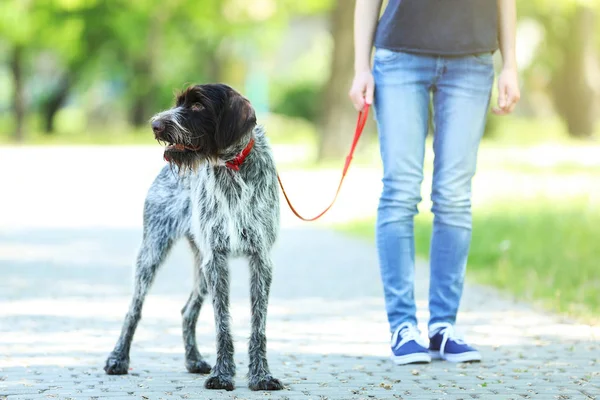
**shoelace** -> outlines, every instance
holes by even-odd
[[[409,323],[404,323],[397,328],[392,337],[392,343],[396,343],[399,335],[401,339],[394,347],[394,349],[398,348],[410,341],[413,340],[422,346],[427,348],[427,345],[421,336],[420,332],[417,327]]]
[[[442,341],[440,347],[440,356],[443,356],[445,352],[445,347],[448,340],[451,340],[458,344],[462,344],[462,345],[466,344],[464,340],[461,336],[457,334],[452,325],[448,323],[441,323],[435,324],[430,328],[438,333],[442,335]]]

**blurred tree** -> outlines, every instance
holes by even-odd
[[[0,41],[9,51],[5,59],[11,73],[13,111],[15,123],[14,136],[22,140],[27,111],[40,112],[43,130],[49,133],[54,132],[57,113],[72,98],[79,111],[87,113],[87,124],[100,121],[105,125],[107,116],[122,118],[122,109],[133,125],[144,125],[153,112],[172,103],[173,91],[189,84],[205,81],[223,81],[244,90],[251,68],[260,68],[261,76],[268,77],[269,60],[282,44],[282,32],[291,18],[303,15],[326,13],[333,0],[309,0],[302,2],[291,0],[171,0],[167,2],[156,0],[1,0],[0,5]],[[255,79],[253,88],[256,98],[265,100],[269,82],[265,79],[257,84]]]
[[[157,62],[160,62],[161,52],[164,46],[163,37],[166,23],[172,15],[174,9],[181,5],[181,1],[177,0],[164,3],[160,6],[156,0],[144,1],[135,1],[115,0],[114,3],[122,10],[108,21],[109,30],[115,37],[116,44],[113,48],[120,63],[116,72],[121,72],[127,85],[127,89],[129,100],[129,121],[135,126],[140,126],[146,123],[154,108],[158,84],[157,80]]]
[[[334,43],[332,62],[330,68],[328,81],[320,108],[322,112],[319,127],[320,132],[318,153],[317,157],[319,161],[332,158],[341,158],[346,152],[349,145],[349,139],[353,133],[356,121],[356,112],[348,98],[348,92],[354,75],[353,60],[354,55],[353,46],[353,26],[354,6],[353,2],[338,0],[331,14],[331,26]]]
[[[49,53],[55,61],[52,66],[55,78],[55,82],[44,82],[47,90],[42,94],[41,105],[44,116],[44,127],[46,132],[52,132],[54,128],[54,117],[66,100],[71,89],[76,82],[82,70],[96,58],[99,44],[108,37],[103,21],[107,19],[103,14],[106,2],[94,0],[22,0],[8,0],[0,4],[0,40],[4,40],[13,48],[11,64],[14,91],[13,102],[15,125],[15,136],[18,141],[23,140],[26,109],[26,100],[24,91],[27,79],[26,67],[34,62],[41,54]]]
[[[38,7],[46,6],[47,13],[52,19],[41,25],[39,29],[46,29],[42,43],[46,49],[51,49],[59,61],[56,70],[56,79],[42,99],[41,104],[45,133],[54,133],[54,122],[56,114],[65,103],[73,88],[79,83],[86,71],[102,60],[104,47],[108,44],[115,45],[116,41],[114,36],[108,28],[107,22],[114,16],[116,9],[112,7],[110,1],[84,0],[62,0],[51,2],[38,2]]]
[[[13,81],[13,106],[15,122],[14,135],[16,141],[21,142],[24,138],[24,121],[25,113],[24,84],[24,70],[23,66],[24,62],[24,45],[16,43],[13,48],[11,60],[11,70]]]
[[[127,66],[123,71],[129,86],[128,95],[130,106],[130,122],[137,126],[146,124],[153,111],[166,105],[167,101],[171,101],[173,87],[181,88],[187,84],[195,83],[206,80],[215,81],[233,81],[239,72],[239,67],[243,65],[239,60],[240,55],[234,45],[252,28],[256,28],[248,14],[252,9],[246,2],[211,0],[172,0],[167,3],[157,0],[132,2],[121,0],[125,11],[115,17],[111,23],[121,46],[120,60]]]
[[[600,68],[594,32],[596,15],[595,10],[587,5],[579,5],[573,10],[568,22],[568,28],[569,34],[562,41],[561,46],[563,50],[562,64],[555,72],[553,79],[553,95],[557,110],[564,119],[567,125],[568,131],[574,137],[590,137],[594,133],[597,120],[600,91]]]
[[[550,90],[556,110],[566,124],[570,135],[578,137],[590,137],[594,132],[600,101],[600,67],[597,50],[600,43],[600,29],[595,22],[596,16],[600,10],[600,2],[588,0],[534,0],[526,2],[519,2],[519,16],[532,18],[543,25],[545,33],[545,39],[532,66],[538,70],[542,67],[549,71],[551,78],[551,86]]]
[[[25,71],[25,66],[27,54],[27,47],[33,36],[34,30],[34,20],[37,16],[32,11],[32,2],[25,0],[4,0],[0,5],[0,38],[2,38],[7,42],[10,49],[10,66],[13,88],[13,98],[12,105],[14,120],[14,138],[18,141],[22,141],[24,137],[26,103],[24,91]]]

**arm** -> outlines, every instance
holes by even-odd
[[[498,80],[498,107],[494,107],[493,112],[499,115],[505,115],[511,113],[516,105],[520,98],[520,93],[518,81],[518,72],[515,53],[516,33],[516,0],[498,0],[497,5],[498,9],[499,27],[498,32],[499,46],[503,61],[503,68]]]
[[[370,105],[373,101],[374,83],[370,64],[373,39],[377,24],[381,7],[382,0],[356,0],[354,18],[354,58],[355,74],[352,86],[349,95],[356,109],[361,110],[364,106],[365,102]]]

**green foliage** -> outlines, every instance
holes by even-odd
[[[320,110],[319,105],[322,92],[322,86],[314,83],[303,82],[288,88],[283,94],[277,103],[273,106],[273,112],[292,117],[302,118],[308,121],[315,123],[319,115]]]
[[[335,0],[308,0],[304,1],[288,0],[280,0],[281,6],[286,9],[289,14],[306,15],[318,14],[330,11],[333,7],[335,3]],[[350,7],[354,5],[349,4]]]
[[[250,65],[260,63],[264,66],[275,50],[282,46],[282,33],[291,17],[326,13],[333,4],[332,0],[323,1],[311,0],[302,2],[270,0],[171,0],[166,2],[157,0],[5,0],[0,3],[0,49],[8,56],[16,45],[25,49],[25,78],[28,85],[36,83],[36,90],[30,95],[29,112],[58,100],[59,90],[68,90],[67,96],[87,118],[94,118],[98,108],[138,110],[139,117],[144,122],[152,111],[171,105],[174,92],[183,88],[187,84],[211,81],[224,81],[243,90],[244,80]],[[10,75],[5,73],[9,60],[0,56],[0,79],[11,79]],[[8,109],[8,103],[5,99],[0,106],[0,110]],[[0,100],[7,98],[3,90]]]
[[[33,13],[28,2],[17,0],[7,0],[0,3],[0,36],[8,39],[11,44],[24,44],[30,41],[35,32],[35,26],[34,21],[40,17],[37,13]]]

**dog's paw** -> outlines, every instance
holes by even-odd
[[[186,361],[186,369],[191,373],[203,374],[207,374],[211,372],[211,367],[206,361],[202,360],[188,360],[190,361]]]
[[[107,360],[104,368],[105,372],[109,375],[122,375],[128,373],[129,364],[129,360],[125,358],[120,357],[111,354]]]
[[[205,383],[205,388],[210,389],[216,389],[214,390],[223,389],[229,391],[234,390],[234,386],[233,377],[229,376],[217,375],[213,375],[208,378]]]
[[[249,389],[254,391],[263,390],[271,391],[284,389],[284,385],[277,379],[270,375],[259,377],[254,377],[250,378],[249,383]]]

